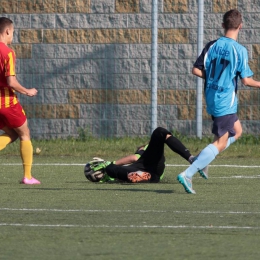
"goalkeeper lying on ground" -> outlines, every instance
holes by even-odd
[[[91,181],[96,181],[104,182],[112,180],[116,180],[135,183],[142,182],[150,182],[157,183],[162,179],[165,167],[164,144],[166,143],[172,151],[178,154],[190,163],[191,163],[197,158],[191,155],[188,149],[175,137],[167,130],[161,127],[157,127],[153,132],[149,144],[139,147],[135,153],[135,154],[124,157],[114,162],[108,162],[98,158],[94,158],[95,160],[88,163],[85,167],[85,176]],[[206,179],[208,178],[208,168],[199,171],[201,176]]]

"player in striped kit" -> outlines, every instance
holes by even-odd
[[[38,91],[34,88],[28,89],[21,85],[16,78],[15,67],[15,52],[7,46],[12,43],[14,30],[13,21],[5,17],[0,17],[0,128],[4,133],[0,137],[0,150],[4,149],[9,144],[19,138],[20,140],[20,152],[23,163],[24,176],[20,183],[29,185],[36,184],[40,184],[40,181],[32,177],[31,172],[33,157],[33,149],[30,137],[30,132],[28,127],[26,115],[15,93],[16,92],[32,97],[36,95]]]

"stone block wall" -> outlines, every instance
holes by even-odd
[[[152,0],[0,0],[0,13],[14,21],[15,33],[12,46],[17,56],[17,78],[27,88],[34,87],[38,88],[38,95],[33,98],[18,96],[27,114],[33,138],[55,138],[73,136],[77,137],[79,129],[85,129],[90,135],[102,137],[149,135],[151,130],[151,18]],[[189,135],[196,135],[196,78],[190,74],[197,55],[197,18],[198,0],[158,0],[158,125]],[[250,64],[256,78],[260,80],[260,29],[259,25],[260,7],[258,1],[248,0],[204,0],[204,33],[205,43],[222,35],[221,24],[223,13],[232,8],[238,8],[243,14],[244,27],[240,34],[238,41],[247,47],[249,52]],[[244,126],[244,132],[259,133],[259,91],[240,86],[239,99],[239,116]],[[203,134],[211,134],[211,122],[203,103]]]

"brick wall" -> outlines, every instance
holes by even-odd
[[[150,134],[151,91],[151,76],[150,72],[151,60],[151,8],[152,0],[0,0],[0,12],[14,21],[15,33],[12,46],[17,56],[17,77],[27,88],[35,87],[39,90],[37,98],[19,97],[28,117],[33,138],[44,138],[77,136],[80,128],[85,129],[94,136],[107,136],[146,135]],[[190,135],[196,135],[196,78],[191,75],[191,68],[197,56],[197,0],[158,0],[158,125]],[[260,5],[255,1],[231,0],[205,0],[204,32],[205,42],[216,38],[222,34],[221,21],[224,12],[232,8],[238,8],[243,14],[244,28],[239,35],[239,42],[246,46],[249,52],[250,64],[256,78],[260,79],[260,28],[258,23],[260,16]],[[241,87],[239,113],[246,132],[259,133],[259,91]],[[210,134],[211,123],[204,106],[203,116],[204,122],[203,134]]]

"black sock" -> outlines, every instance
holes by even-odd
[[[165,142],[171,150],[177,153],[181,156],[188,161],[191,155],[188,149],[182,144],[180,140],[173,136],[169,136],[171,137],[167,138]]]

